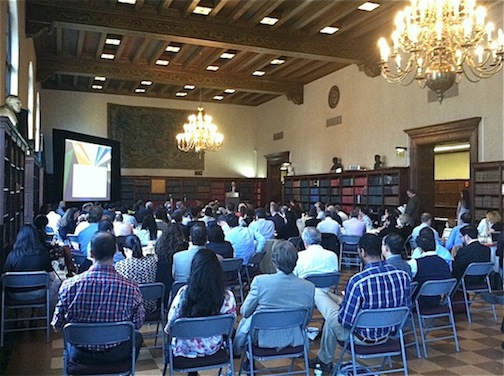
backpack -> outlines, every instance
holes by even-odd
[[[503,281],[502,277],[498,272],[492,271],[490,275],[489,274],[490,284],[492,291],[502,291],[503,289]]]
[[[357,375],[353,375],[353,364],[350,360],[346,362],[342,362],[337,373],[335,373],[335,376],[356,376],[362,374],[367,374],[369,373],[373,375],[377,376],[373,371],[373,370],[364,366],[365,365],[357,364],[356,367]]]

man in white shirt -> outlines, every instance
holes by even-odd
[[[412,232],[411,237],[411,241],[415,248],[416,248],[416,240],[419,236],[420,232],[423,228],[428,227],[433,231],[435,238],[436,243],[442,246],[442,242],[437,231],[433,228],[431,227],[432,223],[432,215],[429,213],[425,212],[420,216],[421,224],[415,227]]]
[[[301,236],[305,246],[305,250],[299,252],[296,266],[293,272],[298,278],[304,278],[309,275],[328,273],[338,271],[338,256],[333,252],[325,249],[320,245],[321,241],[321,235],[320,231],[313,227],[306,227],[303,231]]]
[[[322,221],[317,224],[317,229],[322,233],[331,233],[340,238],[341,234],[341,228],[340,224],[331,216],[335,215],[339,215],[335,212],[326,211],[325,213],[325,217]]]
[[[267,214],[265,208],[260,207],[255,210],[255,220],[248,226],[250,230],[259,232],[266,239],[274,239],[275,235],[275,224],[273,221],[266,219]]]
[[[347,235],[362,236],[366,231],[366,226],[364,222],[359,218],[359,209],[353,209],[350,213],[350,219],[343,222],[344,234]]]

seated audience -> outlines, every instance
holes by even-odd
[[[124,217],[122,213],[119,213],[115,215],[115,216],[113,224],[114,234],[117,236],[124,236],[133,235],[134,233],[134,228],[131,224],[131,223],[124,221]]]
[[[416,240],[419,235],[419,234],[422,229],[427,227],[427,228],[431,229],[435,237],[436,243],[442,245],[442,243],[438,233],[432,226],[432,217],[430,213],[422,213],[421,217],[420,215],[421,224],[413,228],[411,240],[415,248],[416,248]]]
[[[150,241],[155,241],[157,237],[157,225],[155,221],[154,216],[147,211],[143,216],[141,229],[136,232],[136,234],[139,238],[143,246],[148,245]]]
[[[277,235],[279,232],[285,224],[285,219],[281,216],[280,211],[280,206],[276,203],[271,201],[270,206],[270,216],[268,219],[273,221],[275,225],[275,231]]]
[[[222,229],[220,226],[214,225],[208,229],[208,243],[205,248],[212,250],[215,253],[220,255],[224,258],[233,258],[233,248],[230,242],[224,240],[224,234]]]
[[[306,217],[304,217],[304,227],[316,227],[321,220],[320,218],[317,218],[318,213],[316,207],[312,206],[308,211],[308,213]]]
[[[465,271],[469,265],[474,262],[489,262],[491,259],[491,251],[489,247],[484,245],[479,242],[477,229],[471,226],[465,226],[460,231],[461,236],[462,234],[464,246],[460,248],[455,256],[453,264],[453,276],[459,280],[460,280]],[[479,276],[469,276],[465,279],[468,284],[473,285],[481,283],[484,283],[483,278]]]
[[[296,219],[296,214],[292,211],[288,210],[285,214],[285,219],[286,223],[285,224],[280,230],[277,235],[277,239],[282,239],[287,240],[292,237],[296,237],[299,236],[299,230],[297,224],[296,226],[297,217]]]
[[[129,321],[133,322],[137,330],[142,327],[145,316],[145,312],[142,295],[136,282],[127,279],[117,273],[113,266],[113,258],[116,247],[115,235],[108,232],[97,232],[91,240],[91,251],[95,262],[88,271],[63,281],[58,294],[58,298],[51,325],[58,331],[62,330],[65,324],[70,322],[89,323],[95,323]],[[131,353],[130,346],[126,343],[120,343],[88,348],[71,347],[69,354],[70,359],[78,363],[91,364],[107,364],[128,359]],[[137,332],[136,337],[137,357],[143,341],[141,333]]]
[[[225,240],[229,241],[234,249],[234,258],[242,258],[244,265],[248,264],[249,260],[253,253],[263,251],[266,240],[259,232],[253,231],[246,227],[240,226],[238,224],[238,218],[233,214],[225,216],[220,216],[218,219],[218,224],[222,229],[225,235]]]
[[[460,248],[463,244],[463,237],[461,233],[461,229],[465,227],[470,225],[472,221],[472,217],[470,213],[466,212],[460,216],[460,224],[452,228],[447,240],[445,242],[445,248],[453,253],[452,250]]]
[[[143,254],[141,242],[136,235],[128,235],[124,241],[124,250],[126,258],[116,263],[115,266],[116,271],[121,275],[140,284],[150,283],[154,283],[156,279],[157,261],[156,255],[150,255],[144,256]],[[155,312],[156,308],[156,302],[152,300],[144,301],[144,306],[147,313]]]
[[[493,210],[489,210],[486,214],[485,218],[482,219],[477,227],[479,236],[485,238],[489,237],[494,232],[503,230],[503,226],[501,222],[502,218],[498,211]]]
[[[260,207],[255,210],[255,220],[251,222],[248,226],[250,230],[258,232],[263,236],[266,240],[275,238],[275,224],[272,220],[266,219],[267,214],[264,208]]]
[[[305,250],[298,252],[298,259],[293,274],[300,278],[305,278],[306,276],[333,272],[337,272],[339,267],[338,257],[334,252],[325,249],[321,246],[322,236],[320,231],[314,227],[305,227],[301,236],[304,243]]]
[[[329,233],[333,234],[339,238],[340,238],[341,234],[341,227],[339,223],[332,217],[337,216],[338,216],[336,212],[326,211],[324,214],[325,217],[317,224],[316,228],[322,233]]]
[[[411,278],[412,276],[411,268],[407,261],[402,258],[402,254],[404,253],[404,240],[399,234],[395,233],[390,233],[383,238],[382,243],[382,254],[385,259],[386,263],[392,265],[397,269],[405,271]]]
[[[448,265],[450,272],[452,269],[453,257],[449,251],[439,243],[437,241],[435,244],[435,250],[436,254],[444,260]],[[424,256],[424,251],[417,243],[417,247],[413,250],[411,255],[411,259],[417,259]],[[420,235],[423,234],[430,237],[434,237],[438,234],[430,227],[425,227],[420,230]]]
[[[343,221],[343,227],[345,235],[358,236],[362,236],[366,231],[366,223],[359,218],[359,209],[353,209],[350,213],[350,219]]]
[[[68,239],[67,236],[69,234],[73,234],[76,228],[77,224],[77,219],[79,215],[78,209],[71,207],[66,210],[63,215],[58,222],[58,234],[60,239],[64,241]]]
[[[432,280],[439,280],[452,278],[449,266],[436,252],[436,242],[433,232],[428,228],[424,228],[417,239],[418,246],[422,253],[420,258],[408,260],[412,271],[413,279],[418,282],[417,292],[420,288],[425,282]],[[421,308],[426,308],[435,307],[439,304],[441,297],[439,296],[420,297],[419,304]]]
[[[207,232],[206,227],[203,222],[192,225],[190,232],[190,242],[187,250],[179,251],[173,255],[173,262],[172,273],[174,281],[181,282],[186,282],[189,278],[191,267],[191,263],[194,256],[199,250],[206,247],[207,241]]]
[[[174,298],[169,311],[165,332],[169,333],[171,325],[180,317],[204,317],[225,314],[236,314],[236,305],[233,293],[225,288],[223,271],[220,262],[212,251],[202,248],[196,252],[192,260],[190,275],[187,284],[180,289]],[[181,356],[191,358],[214,354],[221,348],[223,341],[221,335],[207,338],[177,339],[170,345],[175,356]],[[191,372],[187,374],[196,376],[198,372]]]
[[[366,227],[366,232],[368,232],[372,230],[373,228],[373,222],[369,215],[370,212],[369,209],[362,210],[362,208],[358,208],[359,212],[359,219],[360,219],[365,223]]]
[[[168,224],[168,220],[167,213],[164,207],[159,207],[155,212],[154,216],[158,231],[162,231],[166,228]]]
[[[363,270],[351,277],[345,289],[344,299],[323,289],[316,289],[315,298],[315,303],[325,320],[322,332],[322,337],[319,350],[316,358],[310,360],[310,368],[314,368],[319,363],[323,371],[328,373],[332,370],[337,342],[348,340],[351,328],[359,311],[366,309],[391,308],[410,305],[410,278],[406,272],[397,269],[381,260],[381,240],[376,234],[363,234],[359,241],[359,254],[365,266]],[[380,328],[371,332],[363,331],[354,337],[357,344],[376,343],[384,342],[393,332],[395,328]]]
[[[98,231],[98,223],[102,218],[103,213],[103,209],[99,206],[93,206],[89,213],[88,219],[89,225],[78,234],[78,238],[79,248],[80,252],[85,254],[88,248],[88,245],[96,232]]]
[[[242,305],[240,312],[243,317],[239,324],[234,341],[234,352],[238,355],[242,353],[246,344],[246,336],[250,327],[251,317],[253,313],[262,309],[276,309],[299,308],[307,307],[311,310],[313,306],[314,292],[315,288],[312,283],[296,277],[293,273],[298,257],[295,247],[289,241],[278,241],[272,248],[272,261],[278,271],[274,274],[265,274],[256,276],[252,281],[250,291]],[[278,330],[274,333],[267,331],[258,333],[258,340],[262,347],[275,348],[282,348],[289,345],[297,346],[303,343],[302,333],[289,330]]]

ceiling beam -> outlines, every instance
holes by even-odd
[[[247,27],[236,24],[231,25],[207,20],[193,19],[183,19],[166,15],[138,14],[131,15],[116,8],[113,13],[106,9],[85,7],[73,2],[68,6],[66,2],[48,3],[40,3],[34,0],[27,3],[26,8],[28,24],[27,29],[30,36],[36,35],[42,30],[47,30],[48,26],[59,26],[71,29],[138,36],[182,43],[200,44],[209,47],[244,50],[258,53],[277,54],[293,57],[353,64],[366,60],[365,52],[360,51],[344,39],[333,42],[332,48],[327,48],[326,39],[321,36],[309,36],[302,33],[289,31]]]
[[[55,75],[64,74],[76,75],[93,77],[99,75],[111,79],[135,81],[148,80],[161,84],[176,85],[184,85],[189,82],[199,87],[222,89],[232,88],[250,92],[278,95],[284,95],[295,104],[303,104],[303,85],[285,81],[274,81],[262,78],[253,78],[245,79],[241,76],[229,74],[223,75],[209,75],[205,72],[173,70],[168,67],[159,68],[153,67],[137,67],[119,62],[97,61],[87,61],[64,58],[58,59],[56,55],[49,56],[39,56],[37,60],[37,79],[43,81]]]

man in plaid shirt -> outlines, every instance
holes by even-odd
[[[53,327],[58,331],[62,330],[65,324],[74,322],[83,323],[95,323],[129,321],[133,322],[136,328],[140,330],[145,318],[145,312],[142,295],[136,282],[128,280],[117,273],[113,265],[113,258],[116,248],[115,236],[107,232],[97,232],[91,240],[91,253],[95,261],[94,265],[87,271],[63,282],[59,291],[59,300],[56,306],[52,322]],[[130,357],[130,347],[125,342],[113,345],[90,348],[71,348],[70,357],[73,361],[88,364],[100,364],[120,361]],[[142,336],[137,331],[136,340],[136,346],[138,351],[142,344]]]
[[[397,269],[381,260],[381,240],[377,235],[367,233],[361,237],[359,243],[359,250],[360,256],[365,265],[363,271],[351,277],[346,287],[344,299],[317,287],[315,294],[315,303],[325,320],[322,335],[320,349],[316,358],[310,360],[310,367],[314,367],[318,362],[325,372],[330,372],[338,340],[345,341],[349,338],[351,328],[359,311],[366,309],[391,308],[410,305],[410,277],[406,272]],[[395,328],[378,328],[370,330],[355,331],[354,336],[355,342],[359,344],[377,344],[385,341]]]

